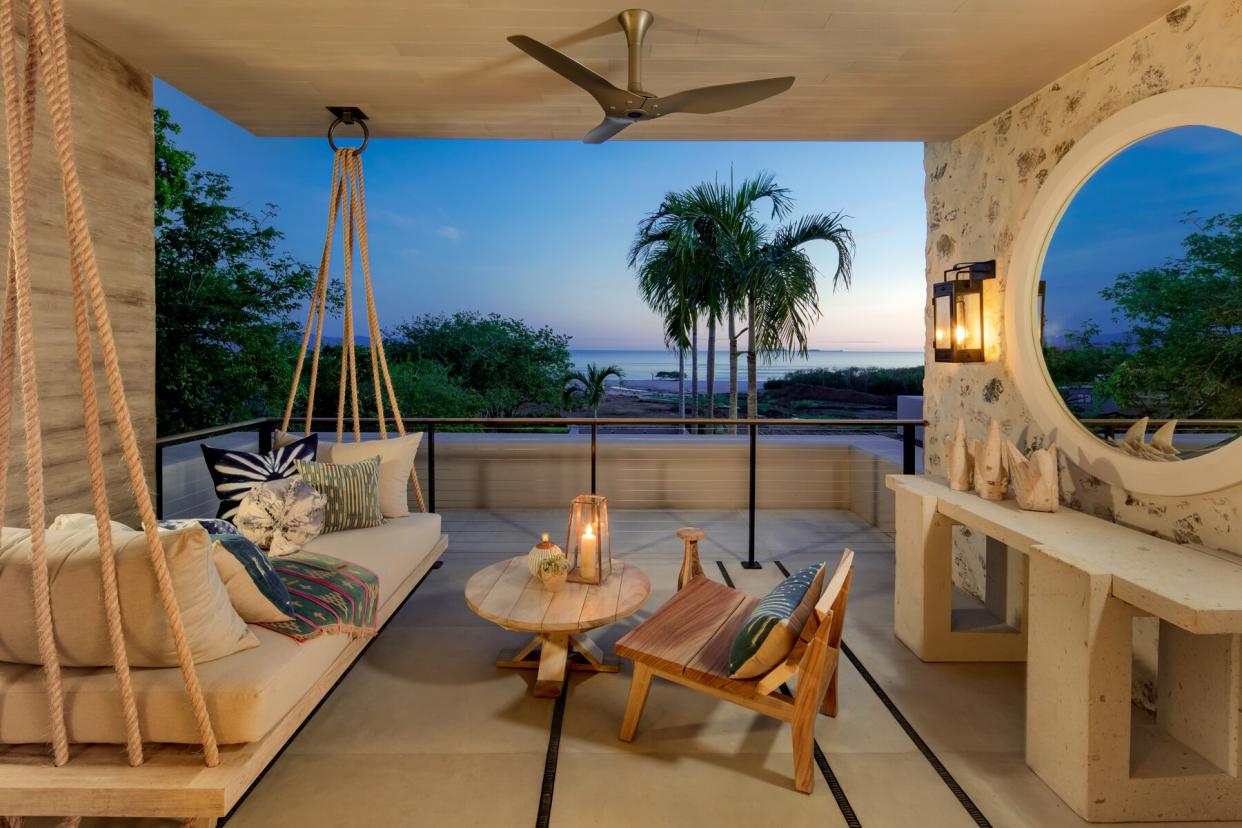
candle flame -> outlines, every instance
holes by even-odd
[[[592,526],[588,523],[584,532],[583,536],[584,538],[593,537],[594,535],[593,531]]]

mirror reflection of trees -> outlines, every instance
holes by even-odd
[[[1043,271],[1048,322],[1042,347],[1048,372],[1070,410],[1082,419],[1132,419],[1222,420],[1242,417],[1242,136],[1200,127],[1169,131],[1128,148],[1104,165],[1080,190],[1067,209],[1050,244]],[[1178,438],[1184,447],[1197,452],[1229,439],[1236,431],[1217,427]],[[1193,422],[1178,429],[1196,431]]]

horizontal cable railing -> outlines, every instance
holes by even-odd
[[[486,418],[411,418],[402,418],[407,431],[423,431],[425,443],[417,464],[429,511],[485,502],[491,508],[564,507],[567,492],[603,491],[621,508],[744,508],[748,515],[748,564],[754,564],[756,509],[839,508],[858,512],[874,523],[884,491],[884,473],[919,471],[921,419],[769,419],[530,417]],[[259,418],[160,438],[156,442],[156,503],[163,516],[169,488],[203,487],[206,472],[193,445],[213,440],[240,449],[271,451],[279,418]],[[181,477],[179,486],[165,486],[165,457],[169,449],[180,455],[174,466]],[[324,439],[335,439],[337,419],[314,418],[310,427]],[[178,515],[201,508],[208,498],[180,498],[174,507]],[[366,437],[378,437],[378,419],[359,421]],[[345,422],[345,439],[352,439],[353,419]],[[196,475],[197,483],[185,484],[186,474]]]

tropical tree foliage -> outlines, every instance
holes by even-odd
[[[159,433],[167,434],[269,414],[280,409],[288,390],[300,326],[292,317],[310,297],[315,271],[280,249],[283,236],[272,224],[277,209],[271,204],[258,214],[230,204],[232,188],[226,175],[195,169],[195,155],[177,147],[173,139],[180,130],[163,108],[154,110],[155,155],[156,341],[156,403]],[[341,293],[335,288],[331,296],[334,308],[339,307]]]
[[[1242,412],[1242,214],[1218,215],[1204,221],[1183,240],[1184,255],[1156,267],[1119,275],[1100,295],[1112,302],[1117,319],[1128,322],[1130,340],[1125,354],[1096,382],[1096,396],[1111,397],[1124,407],[1138,409],[1150,414],[1186,418],[1237,418]]]
[[[570,370],[568,336],[556,333],[547,327],[534,329],[521,320],[496,314],[484,315],[472,312],[460,312],[452,315],[424,315],[397,326],[393,331],[385,334],[385,348],[390,361],[436,362],[446,367],[448,377],[478,395],[485,416],[513,416],[521,406],[535,406],[551,410],[561,407],[564,379]],[[418,411],[417,416],[435,416],[435,411]]]
[[[592,417],[597,417],[600,406],[607,393],[606,382],[609,377],[623,378],[624,374],[623,370],[614,364],[602,368],[594,363],[588,363],[585,371],[577,371],[567,374],[565,378],[566,389],[572,388],[584,401],[587,407],[591,409]]]
[[[850,287],[855,244],[841,214],[813,215],[776,227],[760,219],[759,205],[768,202],[768,221],[787,220],[794,204],[791,193],[766,172],[740,182],[705,182],[683,192],[669,193],[657,210],[643,220],[631,249],[630,264],[638,269],[640,290],[649,304],[666,318],[666,339],[683,344],[684,324],[702,314],[708,321],[710,362],[714,353],[714,323],[727,319],[730,350],[730,415],[737,415],[737,356],[741,335],[747,335],[748,417],[757,415],[757,359],[808,352],[807,336],[819,316],[818,273],[804,247],[814,241],[825,241],[835,248],[838,263],[832,277],[833,287]],[[710,398],[713,371],[709,362],[708,381]],[[739,316],[746,321],[741,331],[735,325]]]

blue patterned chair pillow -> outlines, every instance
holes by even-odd
[[[238,528],[230,521],[217,518],[184,518],[180,519],[168,519],[158,521],[159,530],[174,531],[196,525],[202,526],[210,535],[240,534]]]
[[[293,620],[293,609],[288,589],[273,567],[266,554],[241,534],[212,534],[212,550],[213,560],[222,579],[234,608],[246,623],[272,623]]]
[[[792,650],[822,591],[825,565],[821,563],[806,567],[790,575],[758,603],[737,634],[730,653],[729,666],[731,677],[745,679],[764,675],[783,661]]]
[[[268,481],[284,479],[297,474],[296,461],[314,461],[318,444],[318,435],[312,434],[306,437],[275,449],[269,454],[201,446],[220,504],[217,517],[231,521],[243,497],[255,486]]]

